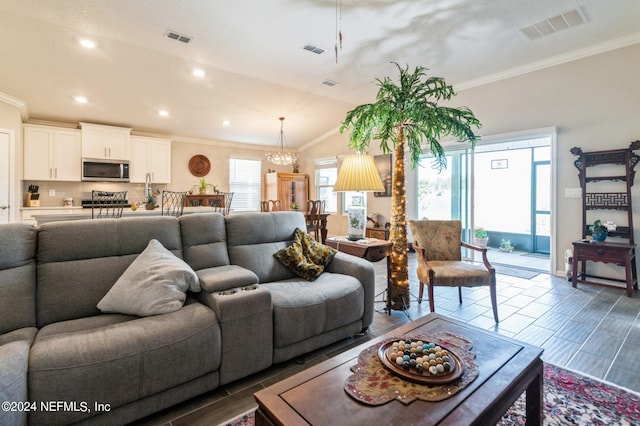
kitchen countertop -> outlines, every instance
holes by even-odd
[[[41,214],[33,215],[33,217],[37,222],[38,225],[50,222],[73,220],[91,219],[91,209],[87,209],[72,207],[64,208],[63,206],[58,208],[48,208],[53,210],[58,210],[69,209],[69,211],[64,213],[50,214]],[[157,208],[153,210],[147,210],[143,208],[140,208],[133,212],[130,208],[125,208],[122,217],[132,217],[157,216],[161,215],[161,209]],[[182,214],[214,212],[219,210],[218,209],[209,207],[185,207]],[[35,210],[45,210],[46,208],[32,208]]]

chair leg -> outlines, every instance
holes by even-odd
[[[459,304],[462,304],[462,287],[459,286],[458,288],[459,298]]]
[[[494,318],[496,324],[499,323],[497,308],[497,307],[496,284],[494,283],[490,285],[490,296],[493,310]]]
[[[418,304],[421,304],[423,296],[424,284],[421,280],[419,283],[419,291]]]
[[[433,285],[428,285],[428,293],[430,309],[431,312],[435,312],[434,301],[434,296]]]

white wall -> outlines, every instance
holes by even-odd
[[[575,157],[568,151],[576,145],[586,151],[627,148],[630,142],[640,138],[640,44],[632,46],[485,85],[460,91],[451,103],[455,106],[468,105],[483,125],[478,134],[486,136],[511,133],[534,129],[557,127],[557,156],[555,166],[557,171],[556,202],[556,232],[553,250],[558,271],[564,267],[564,250],[571,247],[571,242],[581,237],[581,199],[564,197],[565,188],[579,188],[577,171],[573,165]],[[340,137],[333,136],[306,150],[302,155],[305,159],[304,170],[312,170],[312,159],[347,153],[348,138],[346,134]],[[390,210],[390,198],[375,198],[370,195],[368,210],[387,214]],[[640,178],[633,188],[635,233],[637,239],[640,220],[636,215],[640,209]],[[602,220],[606,220],[607,212],[603,212]],[[376,154],[380,152],[372,149],[369,153]],[[407,188],[407,194],[412,193],[412,188]]]

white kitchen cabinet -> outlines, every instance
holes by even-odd
[[[167,139],[138,136],[131,136],[131,151],[130,174],[130,181],[134,183],[144,183],[146,178],[146,174],[150,172],[152,183],[165,184],[171,182],[171,141]]]
[[[36,180],[81,181],[81,135],[79,130],[36,125],[24,125],[24,180]]]
[[[95,124],[87,123],[80,123],[82,134],[82,158],[101,159],[124,160],[130,160],[129,148],[131,128],[126,128]]]

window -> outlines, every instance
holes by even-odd
[[[317,199],[325,201],[326,205],[325,210],[328,212],[338,212],[338,200],[337,193],[333,191],[333,186],[337,178],[337,163],[336,159],[328,159],[326,160],[319,160],[315,162],[315,172],[316,194]]]
[[[261,161],[257,160],[237,159],[231,158],[229,165],[229,184],[230,192],[234,192],[232,203],[232,211],[259,211],[261,198]]]

